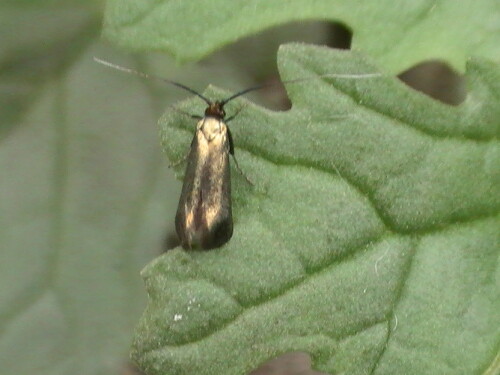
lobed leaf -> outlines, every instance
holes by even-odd
[[[231,125],[241,167],[257,184],[253,188],[233,169],[234,236],[223,248],[205,252],[171,251],[148,265],[143,272],[150,301],[137,330],[132,356],[148,374],[244,374],[264,361],[291,350],[311,353],[315,369],[331,373],[385,374],[478,374],[487,369],[498,370],[497,355],[500,336],[500,288],[498,284],[500,181],[499,177],[500,149],[498,142],[499,66],[485,61],[470,61],[466,75],[471,84],[467,101],[456,108],[441,104],[408,88],[394,78],[381,76],[364,79],[320,77],[324,73],[368,73],[377,69],[360,54],[292,44],[280,49],[279,63],[283,78],[313,77],[305,81],[286,86],[294,106],[287,112],[273,112],[243,101],[227,105],[229,114],[243,104],[244,108]],[[176,111],[168,111],[160,121],[165,149],[172,161],[183,157],[193,134],[194,122]],[[200,99],[191,99],[180,105],[185,112],[202,113]],[[213,89],[205,94],[216,99],[230,94]]]

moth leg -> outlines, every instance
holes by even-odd
[[[232,155],[233,159],[235,163],[235,165],[240,174],[244,177],[247,182],[248,183],[252,186],[254,186],[254,184],[246,175],[242,170],[239,165],[233,153]]]
[[[241,111],[245,106],[246,108],[246,103],[245,105],[241,105],[236,111],[233,115],[223,121],[225,121],[227,123],[234,119]]]
[[[199,115],[194,115],[180,109],[172,106],[171,109],[175,110],[175,111],[180,113],[184,115],[194,119],[200,120],[204,117]]]
[[[333,168],[334,168],[337,174],[340,178],[345,180],[345,179],[341,173],[340,171],[335,164],[333,164]]]

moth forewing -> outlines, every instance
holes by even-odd
[[[187,249],[199,248],[204,249],[210,249],[222,246],[231,238],[233,231],[229,155],[232,148],[227,126],[220,118],[207,116],[198,122],[188,158],[181,195],[175,220],[177,232],[183,247]]]

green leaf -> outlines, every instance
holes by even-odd
[[[240,165],[256,184],[251,187],[232,167],[233,199],[235,227],[233,238],[223,248],[205,252],[171,251],[148,265],[143,272],[150,301],[138,327],[132,356],[148,374],[244,374],[262,362],[283,353],[297,350],[311,353],[315,369],[335,374],[477,374],[497,371],[500,336],[500,288],[498,281],[500,182],[499,112],[500,68],[488,61],[470,61],[466,72],[470,90],[466,102],[456,108],[441,104],[408,88],[394,78],[382,76],[360,79],[318,77],[325,73],[365,73],[377,71],[373,64],[357,53],[291,44],[280,49],[279,64],[283,78],[313,77],[286,87],[293,104],[291,111],[277,113],[253,105],[242,99],[228,104],[228,114],[245,105],[231,126]],[[194,122],[177,111],[168,111],[161,121],[165,149],[172,160],[179,160],[185,153],[193,136]],[[181,110],[202,114],[203,103],[196,98],[183,102]],[[206,95],[216,98],[227,97],[230,93],[212,89]]]
[[[386,71],[399,72],[427,59],[443,59],[462,72],[468,57],[473,55],[495,59],[500,58],[499,27],[500,7],[495,0],[476,1],[470,0],[461,1],[447,0],[438,2],[428,1],[407,1],[363,2],[358,4],[345,0],[320,0],[312,2],[308,0],[288,1],[284,7],[282,3],[257,0],[213,0],[202,4],[195,0],[172,1],[168,0],[150,2],[131,0],[108,0],[106,9],[104,35],[119,46],[135,50],[166,50],[179,60],[198,60],[224,45],[274,26],[295,21],[319,19],[341,22],[354,31],[353,48],[364,50],[371,54]]]

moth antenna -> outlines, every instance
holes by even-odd
[[[334,78],[359,79],[371,78],[376,77],[382,76],[382,74],[378,72],[373,73],[351,74],[337,74],[333,73],[329,74],[324,74],[313,77],[301,78],[282,81],[280,83],[285,84],[296,83],[311,80],[317,78],[329,77]],[[279,85],[279,83],[268,83],[270,84],[263,84],[251,87],[236,93],[220,102],[223,105],[227,104],[230,101],[238,97],[246,94],[250,92],[269,87],[273,87]]]
[[[124,72],[136,75],[143,78],[164,82],[185,90],[197,96],[203,100],[209,105],[213,105],[211,101],[196,91],[180,83],[161,77],[149,74],[144,73],[133,69],[122,66],[94,57],[94,61],[108,67]]]

